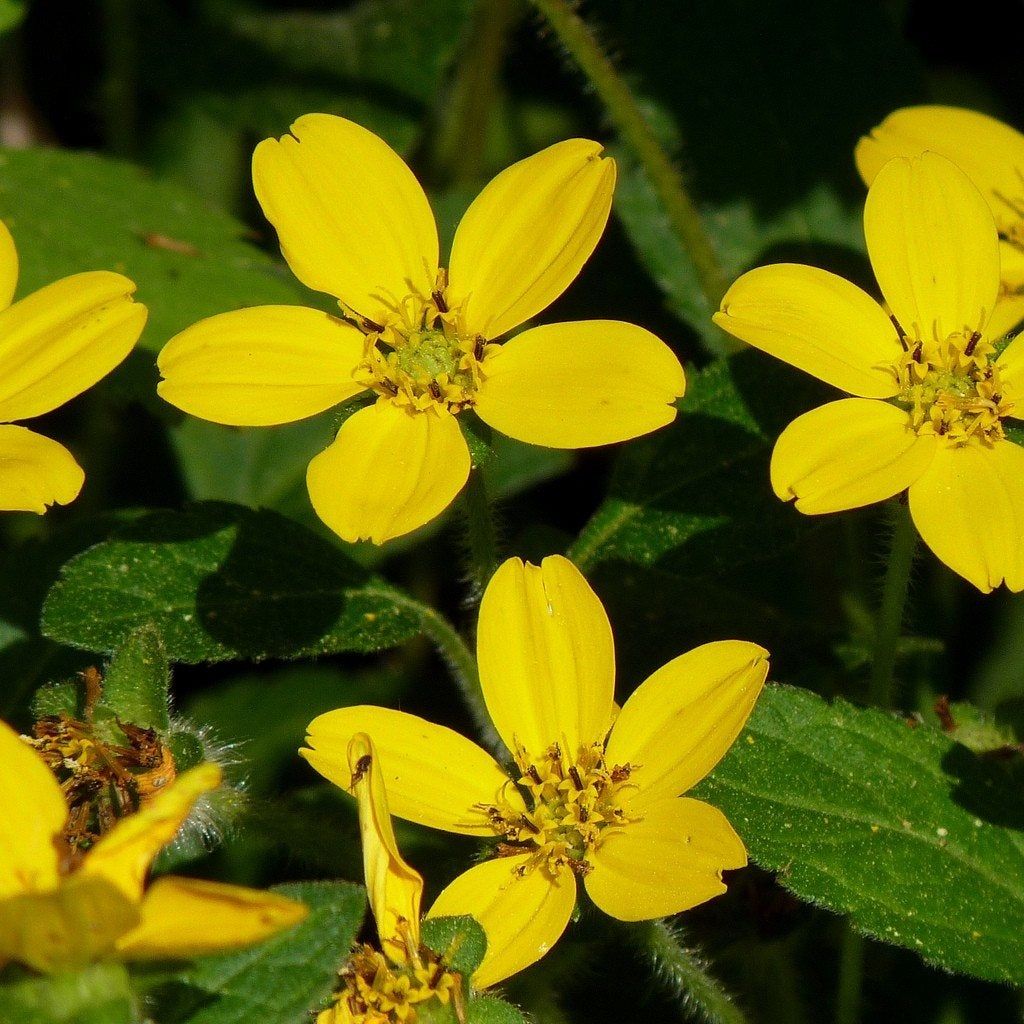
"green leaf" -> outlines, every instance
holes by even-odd
[[[520,1011],[509,1003],[495,996],[487,995],[471,998],[467,1008],[467,1024],[525,1024],[525,1019]]]
[[[432,918],[424,920],[421,927],[421,940],[424,945],[443,958],[447,965],[467,978],[478,968],[486,953],[487,941],[483,928],[472,916],[463,915]]]
[[[97,964],[75,973],[59,974],[41,977],[15,967],[0,972],[0,1024],[136,1024],[140,1019],[135,1010],[127,973],[121,964]]]
[[[856,927],[881,940],[910,949],[940,967],[995,981],[1024,984],[1024,802],[1021,785],[997,763],[981,758],[937,730],[873,709],[861,710],[841,701],[829,704],[808,691],[772,685],[763,693],[744,733],[712,774],[693,793],[723,809],[745,842],[755,863],[777,872],[781,883],[801,898],[849,916]]]
[[[272,891],[307,903],[311,912],[305,921],[287,932],[242,952],[203,960],[179,978],[187,990],[173,993],[180,1009],[158,1019],[169,1024],[250,1024],[254,1021],[266,1021],[275,1024],[309,1024],[312,1014],[326,1004],[337,982],[337,971],[348,955],[363,918],[366,906],[365,893],[360,887],[344,882],[305,882],[274,886]]]
[[[102,697],[97,707],[97,720],[105,716],[163,733],[169,729],[169,703],[170,671],[166,654],[158,632],[153,626],[146,624],[132,632],[116,650],[105,672]]]
[[[48,596],[43,611],[43,632],[53,640],[94,651],[112,652],[133,630],[150,623],[159,631],[170,660],[191,663],[272,656],[293,657],[344,651],[370,652],[400,644],[418,632],[418,616],[402,603],[402,596],[352,562],[336,547],[278,514],[210,501],[179,512],[154,512],[127,526],[114,537],[70,560]]]
[[[20,23],[24,16],[25,12],[25,4],[19,0],[0,0],[0,35],[16,27]]]

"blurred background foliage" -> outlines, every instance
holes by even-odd
[[[606,601],[618,641],[620,698],[664,660],[704,640],[739,635],[771,648],[774,679],[863,702],[887,521],[878,508],[812,522],[775,500],[767,483],[767,455],[782,426],[821,397],[817,385],[753,352],[716,362],[706,300],[643,172],[609,129],[601,108],[542,23],[522,0],[92,0],[0,0],[0,211],[20,247],[23,291],[77,270],[105,267],[132,275],[152,316],[138,352],[104,384],[40,425],[70,445],[89,474],[83,497],[70,509],[0,519],[0,715],[25,726],[34,688],[96,661],[96,656],[43,637],[38,626],[46,592],[68,558],[139,520],[137,510],[211,499],[279,512],[317,534],[307,542],[343,548],[312,515],[304,489],[305,465],[331,435],[337,411],[276,430],[232,429],[185,419],[155,398],[153,354],[173,333],[206,314],[268,301],[328,305],[292,280],[252,196],[248,162],[254,144],[313,109],[345,115],[376,131],[408,159],[431,194],[445,241],[474,193],[501,167],[559,139],[579,134],[605,140],[622,163],[613,219],[597,252],[550,318],[605,317],[639,322],[661,335],[691,367],[691,388],[676,426],[622,449],[563,454],[503,441],[487,470],[499,504],[505,550],[531,558],[569,549]],[[863,191],[851,161],[854,141],[897,106],[930,100],[968,105],[1024,125],[1024,9],[1018,3],[978,0],[968,12],[915,0],[733,0],[688,4],[665,0],[589,0],[582,9],[685,173],[727,275],[779,258],[819,263],[871,287],[859,222]],[[294,756],[307,721],[342,704],[383,703],[472,730],[443,664],[421,638],[369,659],[358,642],[340,641],[314,663],[220,661],[176,667],[176,709],[234,751],[249,796],[226,846],[190,865],[190,871],[250,884],[362,875],[353,810]],[[728,895],[686,916],[685,927],[754,1021],[807,1024],[836,1018],[838,966],[863,956],[862,1019],[950,1024],[1020,1020],[1021,998],[1012,988],[945,974],[892,945],[852,943],[841,919],[796,900],[765,871],[753,868],[736,877]],[[1013,744],[1024,719],[1024,596],[978,594],[926,554],[919,559],[899,662],[900,706],[933,722],[935,699],[948,694]],[[584,915],[566,942],[508,991],[541,1024],[681,1019],[670,992],[651,984],[637,937]],[[382,549],[346,548],[353,587],[372,569],[467,626],[462,526],[457,508],[443,522]],[[470,847],[420,828],[398,825],[401,843],[434,892],[464,864]],[[67,607],[90,610],[91,576],[48,610],[49,636],[78,638]]]

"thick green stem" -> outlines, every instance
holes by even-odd
[[[746,1024],[746,1018],[721,985],[707,970],[701,959],[683,946],[683,936],[665,921],[654,921],[641,926],[646,951],[660,978],[667,982],[687,1011],[708,1024]]]
[[[865,938],[847,922],[844,927],[840,949],[839,975],[836,998],[835,1024],[857,1024],[860,1019],[861,995],[865,947]]]
[[[873,662],[869,696],[875,705],[885,708],[892,706],[894,691],[894,674],[898,643],[900,638],[916,545],[917,536],[907,504],[896,501],[893,528],[888,562],[883,584],[882,598],[877,617]]]
[[[642,165],[663,207],[671,227],[691,259],[709,312],[717,310],[729,284],[694,202],[688,192],[681,174],[657,138],[630,89],[606,55],[591,30],[567,0],[531,0],[592,86],[605,107],[610,120],[622,139]]]
[[[477,595],[481,595],[499,563],[497,530],[482,471],[475,467],[470,474],[463,498],[473,576]]]

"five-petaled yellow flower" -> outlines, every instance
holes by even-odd
[[[305,918],[304,905],[269,893],[213,882],[166,876],[146,886],[146,876],[153,858],[174,836],[197,799],[220,784],[220,769],[208,763],[183,774],[137,813],[122,820],[79,859],[62,838],[69,814],[61,788],[39,755],[6,724],[0,722],[0,963],[13,960],[45,973],[76,969],[98,960],[188,958],[252,944]]]
[[[77,497],[84,483],[84,472],[64,445],[14,423],[48,413],[91,387],[123,361],[138,340],[147,319],[146,307],[132,300],[135,284],[122,275],[104,271],[80,273],[55,282],[12,304],[18,280],[19,264],[14,242],[6,226],[0,221],[0,511],[29,511],[43,514],[52,503],[68,504]]]
[[[770,464],[774,493],[807,514],[818,514],[868,505],[909,489],[910,512],[922,538],[940,559],[986,593],[1004,581],[1012,591],[1024,590],[1024,450],[1004,436],[1003,419],[1024,416],[1024,340],[1013,341],[998,357],[988,329],[1000,289],[1000,243],[988,204],[966,175],[943,156],[927,152],[915,159],[894,158],[875,176],[866,201],[864,224],[868,252],[886,307],[846,280],[817,268],[785,264],[762,267],[744,274],[729,290],[714,320],[727,332],[857,397],[831,402],[796,419],[779,437]]]
[[[855,152],[856,165],[868,187],[887,161],[897,156],[916,157],[929,150],[948,158],[967,174],[988,202],[1000,234],[1001,292],[987,330],[989,339],[998,339],[1018,325],[1024,317],[1024,142],[1024,135],[992,117],[962,108],[930,105],[898,109],[858,143]]]
[[[336,995],[333,1005],[319,1014],[316,1024],[413,1024],[417,1005],[433,1000],[458,1006],[462,997],[462,981],[437,954],[421,945],[420,933],[423,878],[403,860],[394,836],[382,769],[371,737],[358,732],[350,739],[346,755],[350,787],[358,802],[366,887],[380,942],[380,951],[366,944],[357,947],[340,973],[345,985]],[[493,952],[489,949],[479,969],[488,974],[490,984],[503,980],[511,972],[488,969]],[[443,913],[456,916],[472,915],[472,907],[458,907],[450,902]],[[440,916],[434,907],[426,916]]]
[[[672,422],[685,383],[682,368],[671,350],[644,328],[616,321],[590,321],[536,326],[499,345],[496,341],[548,307],[577,276],[604,231],[612,200],[616,167],[595,142],[579,139],[559,143],[504,170],[474,200],[456,231],[447,272],[440,267],[437,229],[427,198],[409,168],[380,138],[349,120],[313,113],[297,120],[286,137],[262,141],[252,158],[255,193],[280,239],[283,255],[301,282],[338,299],[344,319],[301,307],[264,306],[215,316],[173,338],[160,354],[161,394],[169,403],[206,420],[242,426],[282,424],[322,412],[368,389],[378,400],[346,420],[333,443],[310,463],[306,479],[312,504],[325,523],[346,541],[384,542],[429,522],[450,504],[467,480],[472,461],[456,417],[469,407],[499,432],[528,443],[557,448],[580,448],[627,440]]]
[[[324,777],[348,790],[353,782],[347,751],[355,734],[372,733],[391,810],[404,819],[458,833],[498,839],[496,855],[455,879],[439,896],[431,915],[472,913],[487,932],[489,958],[473,979],[483,987],[536,961],[558,940],[573,913],[579,875],[593,901],[606,913],[627,921],[675,914],[724,892],[721,871],[746,865],[745,848],[721,812],[702,801],[679,796],[707,774],[731,746],[752,709],[769,670],[766,650],[740,640],[707,644],[671,661],[644,682],[615,716],[613,636],[604,608],[579,571],[567,559],[552,555],[539,567],[511,558],[501,566],[486,589],[479,616],[478,655],[481,683],[488,712],[515,765],[510,776],[485,750],[451,730],[403,712],[364,706],[330,711],[311,722],[303,755]]]

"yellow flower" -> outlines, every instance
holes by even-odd
[[[78,496],[84,482],[84,473],[71,454],[62,444],[13,423],[50,412],[92,386],[116,367],[131,351],[146,323],[146,307],[131,300],[136,285],[120,274],[103,271],[80,273],[55,282],[12,304],[18,278],[18,259],[14,243],[6,226],[0,221],[0,511],[29,511],[43,514],[51,503],[68,504]]]
[[[999,299],[988,325],[987,336],[994,340],[1002,337],[1024,319],[1024,178],[1020,175],[1024,164],[1024,135],[992,117],[965,109],[935,105],[898,109],[858,143],[855,153],[857,167],[866,184],[870,186],[885,163],[896,156],[915,157],[928,150],[944,156],[966,173],[988,202],[1000,234],[1001,291]]]
[[[256,196],[278,233],[284,257],[303,284],[338,298],[344,319],[300,307],[261,307],[224,314],[201,322],[172,339],[160,354],[160,394],[175,407],[213,422],[244,426],[287,423],[324,411],[368,389],[378,401],[348,418],[333,443],[310,463],[306,479],[312,504],[322,520],[344,540],[384,542],[429,522],[449,505],[468,479],[470,454],[455,417],[468,407],[499,432],[532,444],[558,448],[578,448],[624,441],[672,422],[685,382],[679,361],[659,339],[640,327],[615,321],[587,321],[533,327],[500,346],[495,341],[547,308],[575,278],[600,239],[610,211],[616,167],[595,142],[578,139],[558,143],[500,173],[470,206],[455,235],[448,271],[440,268],[437,230],[426,196],[410,170],[382,140],[349,120],[313,113],[297,119],[287,137],[262,141],[253,157]]]
[[[486,931],[489,957],[474,979],[482,987],[534,963],[559,939],[574,909],[579,875],[595,904],[620,920],[640,920],[675,914],[724,892],[721,871],[746,865],[745,848],[721,812],[706,803],[680,796],[708,773],[732,744],[750,713],[768,672],[767,651],[739,640],[708,644],[674,659],[647,679],[615,716],[613,636],[604,608],[579,571],[567,559],[552,555],[539,567],[510,558],[488,584],[480,609],[478,647],[480,677],[488,712],[515,765],[510,776],[485,750],[451,730],[398,711],[363,706],[330,711],[311,722],[303,755],[324,777],[348,790],[353,774],[345,753],[354,734],[371,732],[378,747],[384,785],[393,812],[404,819],[453,832],[497,839],[496,857],[472,867],[441,892],[429,915],[458,914],[467,906]]]
[[[174,836],[198,797],[220,785],[220,769],[208,763],[185,773],[135,815],[123,819],[77,861],[62,837],[69,813],[61,788],[39,755],[6,724],[0,724],[0,964],[11,959],[43,972],[74,970],[100,959],[159,959],[197,956],[251,944],[300,921],[307,914],[304,905],[268,893],[212,882],[165,876],[146,886],[146,875],[153,858]]]
[[[1015,340],[997,358],[988,327],[999,290],[999,244],[993,218],[981,194],[961,171],[942,156],[928,152],[919,158],[894,158],[874,177],[863,216],[868,251],[887,309],[853,284],[817,268],[785,264],[757,268],[742,276],[727,293],[714,321],[731,334],[857,397],[831,402],[794,420],[777,440],[770,467],[774,493],[809,515],[869,505],[909,489],[910,512],[922,539],[942,561],[986,593],[1005,581],[1010,590],[1024,590],[1024,450],[1004,437],[1003,418],[1023,415],[1024,341]]]
[[[379,757],[370,736],[356,732],[348,742],[346,756],[349,785],[358,802],[366,887],[380,942],[380,951],[368,945],[357,946],[340,972],[344,987],[336,995],[333,1005],[319,1014],[316,1024],[412,1024],[416,1018],[416,1005],[431,1000],[459,1005],[462,995],[462,981],[436,953],[421,945],[420,933],[423,878],[403,860],[395,839]],[[472,907],[450,904],[444,914],[457,916],[472,915]],[[491,955],[490,949],[480,968],[485,971]],[[507,973],[491,979],[491,983],[507,978]]]

